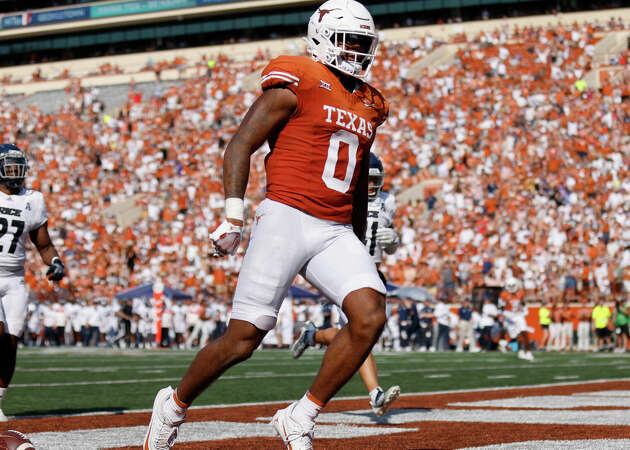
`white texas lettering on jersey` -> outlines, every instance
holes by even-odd
[[[10,195],[0,192],[0,270],[5,269],[12,272],[24,269],[25,257],[25,248],[26,238],[29,232],[42,226],[47,220],[47,213],[43,196],[40,192],[27,189],[22,189],[19,194]]]
[[[328,123],[334,123],[351,131],[362,135],[369,139],[373,138],[373,127],[371,123],[363,118],[352,112],[344,110],[343,109],[328,105],[323,105],[323,109],[327,112],[326,121]]]
[[[381,191],[378,195],[369,199],[368,206],[368,211],[366,235],[366,246],[375,263],[381,263],[383,250],[376,242],[376,233],[378,228],[383,228],[392,227],[396,212],[396,208],[395,197],[388,193]]]

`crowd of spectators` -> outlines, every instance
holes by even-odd
[[[500,284],[512,276],[522,281],[527,301],[543,301],[556,294],[573,301],[621,295],[630,288],[630,81],[627,49],[614,57],[613,62],[626,68],[621,77],[606,79],[598,91],[579,83],[592,67],[594,45],[606,32],[630,28],[619,18],[606,22],[532,28],[504,28],[457,40],[460,46],[453,65],[426,69],[419,77],[409,77],[408,67],[441,44],[426,36],[383,44],[370,80],[392,104],[389,120],[378,132],[374,146],[388,172],[386,189],[397,195],[417,184],[425,185],[424,197],[399,203],[396,225],[402,236],[401,249],[386,258],[380,270],[396,285],[422,285],[450,303],[470,296],[475,285]],[[225,54],[213,58],[213,68],[199,77],[176,84],[157,83],[154,95],[143,95],[131,85],[127,102],[113,115],[105,115],[96,89],[81,87],[79,79],[67,89],[67,103],[58,111],[47,115],[34,106],[18,109],[9,98],[1,98],[0,139],[25,149],[30,159],[29,186],[44,192],[49,212],[49,230],[66,263],[69,275],[57,289],[42,276],[43,268],[34,251],[28,257],[26,279],[33,298],[51,303],[72,297],[89,303],[159,277],[169,285],[196,295],[211,286],[220,297],[230,298],[242,258],[243,246],[235,256],[219,259],[210,258],[209,232],[219,223],[223,212],[222,152],[257,93],[240,89],[243,78],[266,64],[265,55],[258,55],[249,66],[237,65]],[[264,149],[254,154],[246,201],[248,218],[264,195]],[[131,226],[122,226],[104,212],[109,206],[133,196],[145,214]]]
[[[88,300],[57,298],[53,300],[43,299],[29,303],[25,334],[21,343],[30,346],[117,347],[122,348],[190,348],[204,346],[207,342],[220,336],[226,329],[229,309],[226,300],[206,291],[193,299],[175,300],[164,297],[164,301],[157,301],[152,297],[128,299],[106,298],[92,298]]]
[[[443,297],[436,300],[428,298],[420,302],[407,298],[388,297],[388,320],[382,336],[377,345],[378,350],[427,352],[464,351],[474,352],[491,351],[511,352],[519,350],[519,342],[507,332],[510,324],[504,311],[505,304],[499,301],[497,306],[489,297],[479,308],[475,308],[468,297],[455,304],[451,304]],[[568,303],[545,302],[538,310],[541,320],[530,325],[527,330],[532,348],[542,351],[607,351],[628,352],[628,330],[630,301],[619,301],[608,307],[600,297],[594,305],[583,302],[579,309],[571,308]],[[293,306],[297,329],[307,319],[320,328],[326,328],[337,322],[336,309],[323,307],[311,302],[301,302]],[[546,309],[549,313],[549,323],[542,320]],[[537,338],[534,332],[547,330]]]
[[[122,300],[114,298],[66,299],[58,297],[54,300],[44,299],[30,303],[26,323],[26,330],[22,343],[29,346],[54,346],[189,349],[202,346],[221,335],[225,331],[229,317],[229,301],[206,291],[194,299],[156,301],[153,297]],[[407,352],[519,351],[518,342],[509,335],[507,322],[500,302],[498,307],[489,298],[477,310],[467,297],[457,305],[450,304],[444,296],[436,301],[428,298],[421,302],[407,298],[390,297],[388,304],[388,321],[376,348],[381,351]],[[630,308],[629,301],[617,301],[613,307],[608,307],[600,297],[594,306],[583,302],[578,309],[571,308],[568,303],[545,302],[538,310],[541,323],[529,328],[533,348],[548,351],[628,351]],[[309,321],[319,328],[327,328],[339,322],[338,311],[329,304],[315,299],[298,299],[285,300],[279,313],[277,327],[263,339],[263,346],[277,348],[289,348],[305,322]],[[543,331],[539,339],[533,337],[537,327]]]

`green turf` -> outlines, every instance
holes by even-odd
[[[17,370],[3,405],[4,413],[10,415],[32,415],[150,408],[156,391],[167,384],[176,385],[196,353],[189,351],[115,351],[103,349],[26,349],[19,350]],[[518,360],[514,354],[496,353],[382,353],[376,355],[381,386],[399,384],[403,393],[512,386],[619,378],[628,377],[630,365],[630,354],[602,353],[537,353],[534,363]],[[297,399],[306,391],[317,371],[324,352],[310,349],[299,361],[292,360],[287,350],[260,350],[249,360],[231,369],[198,399],[194,405],[226,404]],[[360,379],[355,375],[337,396],[362,396],[366,394]]]

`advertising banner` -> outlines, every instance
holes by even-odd
[[[136,1],[132,1],[112,3],[101,5],[90,6],[90,17],[94,19],[99,18],[109,17],[132,14],[145,13],[172,9],[185,8],[197,6],[197,0],[140,0]]]
[[[197,0],[196,2],[198,7],[199,6],[211,5],[216,4],[227,3],[240,2],[244,0]]]
[[[0,22],[0,28],[4,29],[61,22],[92,19],[138,14],[216,4],[239,2],[244,0],[136,0],[103,4],[87,7],[79,7],[41,11],[27,12],[2,16]]]
[[[73,8],[36,12],[32,12],[30,15],[31,17],[28,25],[38,25],[59,22],[90,19],[90,14],[89,7],[76,7],[78,8]]]
[[[22,13],[20,14],[15,14],[11,15],[3,16],[1,20],[1,28],[4,29],[20,27],[28,25],[30,20],[30,13]]]

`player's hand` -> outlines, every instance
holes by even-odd
[[[65,275],[65,268],[62,262],[59,257],[54,257],[46,273],[48,280],[53,281],[60,281]]]
[[[383,227],[379,227],[376,232],[375,237],[378,244],[382,246],[388,246],[394,244],[398,242],[398,236],[395,230],[391,228]]]
[[[242,226],[236,225],[229,221],[226,220],[221,223],[217,229],[210,234],[210,238],[214,248],[213,256],[220,257],[228,255],[234,255],[240,244],[242,235]]]

